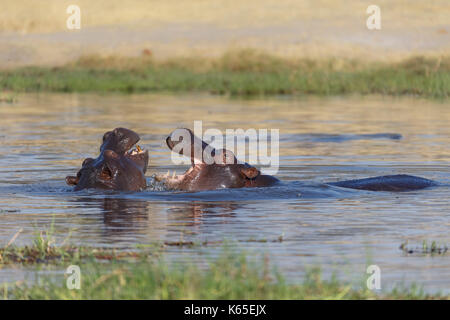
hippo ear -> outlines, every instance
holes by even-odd
[[[79,181],[78,177],[72,176],[67,176],[65,180],[68,185],[77,185],[78,181]]]
[[[246,177],[249,179],[253,179],[257,177],[260,173],[261,172],[254,167],[250,166],[249,167],[245,167],[241,169],[241,173]]]

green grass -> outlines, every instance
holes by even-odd
[[[208,265],[200,268],[192,260],[170,265],[165,260],[164,248],[173,245],[193,245],[189,243],[176,242],[172,243],[156,243],[138,247],[132,250],[117,250],[113,248],[78,247],[71,245],[55,245],[51,227],[49,231],[37,232],[32,245],[23,247],[12,244],[21,231],[18,231],[5,247],[0,248],[0,268],[8,266],[14,268],[26,267],[29,272],[36,273],[32,280],[0,284],[0,298],[7,299],[449,299],[450,297],[438,294],[431,295],[427,294],[417,286],[401,287],[387,292],[375,293],[367,289],[364,279],[359,285],[342,282],[334,275],[328,279],[323,279],[320,268],[309,269],[301,283],[292,283],[276,270],[276,263],[270,262],[268,254],[256,259],[225,244],[218,258],[208,260]],[[81,290],[69,290],[66,286],[66,278],[61,275],[67,266],[76,264],[81,269]],[[38,271],[51,271],[44,274]]]
[[[377,63],[365,63],[349,60],[333,60],[319,61],[300,59],[285,59],[249,50],[228,53],[218,59],[181,58],[164,61],[156,61],[149,57],[130,58],[110,57],[106,58],[94,57],[85,57],[71,64],[58,68],[40,67],[31,67],[0,71],[0,89],[15,92],[40,91],[65,92],[117,92],[128,93],[151,92],[208,92],[216,94],[241,95],[269,95],[286,94],[303,95],[307,94],[320,95],[367,94],[410,95],[433,98],[448,98],[450,93],[450,57],[429,58],[417,57],[402,62],[389,64]]]
[[[425,294],[419,287],[399,288],[379,294],[370,291],[362,284],[358,286],[340,281],[334,275],[329,279],[323,279],[319,268],[310,269],[301,283],[295,284],[288,281],[274,268],[267,255],[258,260],[250,259],[245,254],[232,252],[225,246],[222,255],[211,261],[207,267],[200,269],[191,262],[185,262],[169,266],[165,261],[163,252],[159,250],[141,250],[129,256],[126,252],[110,254],[115,250],[109,249],[109,255],[105,249],[86,248],[70,249],[58,248],[59,255],[55,255],[46,248],[34,246],[31,247],[43,254],[42,259],[34,261],[33,267],[35,271],[49,270],[58,271],[53,276],[36,273],[35,279],[29,282],[23,281],[12,284],[0,284],[0,297],[7,299],[449,299],[448,296]],[[63,268],[73,264],[79,265],[81,270],[81,290],[69,290],[66,286],[66,279],[61,275]],[[26,252],[31,249],[15,248],[16,252]],[[27,261],[12,261],[23,265]]]
[[[67,245],[65,243],[70,236],[70,232],[64,242],[56,246],[53,234],[53,221],[48,231],[35,232],[35,236],[31,246],[18,246],[14,245],[14,241],[22,231],[22,228],[12,237],[8,244],[0,248],[0,267],[6,265],[38,266],[40,264],[60,266],[69,263],[81,263],[86,260],[107,261],[126,259],[130,258],[135,259],[159,253],[156,249],[161,248],[162,244],[157,243],[149,246],[143,250],[134,250],[130,251],[120,250],[119,251],[112,248],[90,247]],[[147,249],[154,249],[150,254]]]
[[[445,244],[438,244],[438,242],[434,241],[429,242],[425,240],[424,239],[421,246],[416,246],[414,247],[408,244],[408,240],[400,245],[400,248],[404,253],[409,255],[414,254],[426,256],[445,255],[448,253],[448,246]]]
[[[117,250],[113,248],[92,247],[68,245],[66,243],[71,234],[60,244],[56,245],[54,235],[53,221],[50,228],[44,231],[35,231],[35,236],[31,246],[17,246],[13,244],[15,240],[24,229],[21,229],[14,235],[6,246],[0,248],[0,265],[12,265],[16,264],[27,265],[35,265],[44,263],[48,265],[60,265],[70,263],[68,262],[77,263],[82,262],[87,259],[93,259],[97,261],[107,261],[127,259],[129,258],[138,259],[154,255],[159,255],[161,251],[168,247],[184,247],[191,248],[214,245],[226,245],[227,241],[204,241],[200,242],[188,241],[167,241],[155,242],[144,245],[140,245],[134,250]],[[264,238],[260,239],[249,239],[237,241],[237,243],[243,243],[258,242],[262,243],[271,242],[283,242],[283,234],[277,238],[269,240]]]
[[[249,262],[245,255],[232,254],[225,251],[218,259],[210,263],[208,268],[201,270],[189,263],[184,263],[169,268],[161,258],[140,259],[136,262],[112,260],[109,264],[102,263],[88,262],[81,265],[81,290],[70,290],[65,287],[66,280],[62,277],[39,276],[30,284],[24,283],[0,287],[0,296],[9,299],[377,299],[448,299],[448,297],[436,295],[427,295],[417,287],[413,287],[406,289],[397,289],[385,294],[378,295],[364,288],[358,289],[351,285],[339,281],[334,277],[328,280],[323,280],[319,269],[313,269],[308,272],[303,282],[299,284],[292,284],[271,268],[266,258],[258,262]]]

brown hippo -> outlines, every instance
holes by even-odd
[[[107,189],[125,191],[138,191],[146,188],[146,183],[145,174],[148,162],[148,151],[144,151],[137,145],[133,148],[140,139],[139,135],[135,132],[129,129],[123,128],[117,128],[104,134],[102,144],[100,148],[100,154],[96,159],[88,158],[83,161],[82,167],[78,172],[76,176],[66,176],[66,183],[75,186],[74,191],[90,188]]]
[[[167,188],[176,190],[191,191],[211,190],[225,188],[258,187],[264,187],[273,185],[280,181],[276,178],[268,175],[262,175],[258,169],[246,163],[239,163],[232,151],[224,149],[218,150],[214,148],[194,135],[190,129],[176,129],[166,140],[167,146],[174,152],[190,157],[192,166],[184,174],[171,176],[167,175],[163,176],[159,175],[155,177],[159,181],[163,181]],[[182,136],[187,137],[188,141],[183,140]],[[176,137],[177,141],[172,137]]]
[[[183,155],[190,156],[192,166],[183,175],[175,175],[171,177],[168,174],[164,176],[158,175],[156,179],[164,182],[167,188],[176,190],[193,191],[210,190],[224,188],[259,187],[264,187],[271,186],[279,182],[277,178],[267,175],[263,175],[254,167],[246,163],[238,163],[234,154],[230,151],[225,149],[217,150],[194,135],[190,129],[177,129],[166,139],[166,143],[172,151]],[[377,177],[326,183],[327,184],[344,188],[374,191],[408,191],[422,189],[437,185],[434,181],[418,177],[407,175],[389,175]],[[188,141],[184,141],[185,137]]]

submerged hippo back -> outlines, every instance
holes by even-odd
[[[351,180],[329,183],[331,185],[346,188],[374,191],[395,191],[399,192],[404,191],[409,191],[421,189],[437,185],[434,181],[419,177],[408,175],[389,175],[387,176],[383,176],[363,179]]]

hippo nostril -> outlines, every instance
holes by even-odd
[[[103,137],[103,142],[109,137],[112,132],[110,131],[109,131],[105,133]]]
[[[174,149],[173,148],[173,143],[170,137],[170,136],[166,138],[166,143],[170,150]]]

